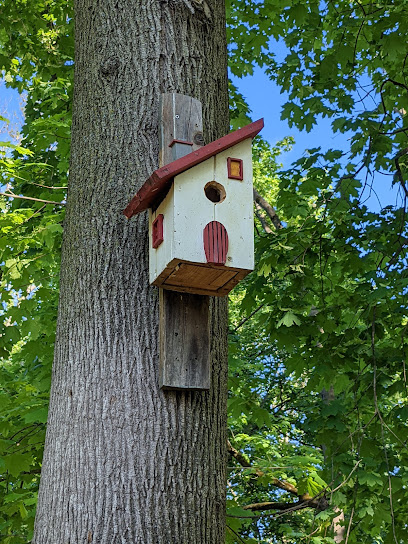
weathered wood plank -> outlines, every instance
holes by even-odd
[[[191,97],[175,93],[166,93],[162,94],[161,105],[161,113],[160,148],[160,166],[163,166],[196,150],[204,144],[202,133],[203,129],[202,124],[202,109],[201,102]]]
[[[209,296],[192,294],[160,289],[160,304],[159,336],[160,350],[159,382],[160,388],[172,390],[208,390],[210,385],[210,346]],[[160,150],[160,168],[204,145],[202,134],[202,113],[201,102],[191,97],[174,93],[162,94],[161,107]]]
[[[162,389],[184,389],[207,390],[210,384],[210,344],[209,321],[209,296],[195,295],[164,290],[160,290],[160,361],[159,384]]]

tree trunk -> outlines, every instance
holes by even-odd
[[[332,526],[333,524],[334,542],[337,544],[341,544],[345,539],[346,534],[345,519],[344,511],[335,506],[334,510],[339,514],[333,519]]]
[[[159,100],[161,92],[177,92],[190,95],[202,101],[206,143],[223,135],[228,131],[228,113],[224,1],[215,0],[75,0],[76,55],[70,178],[61,267],[61,289],[48,427],[34,537],[35,544],[173,544],[216,544],[224,542],[225,513],[227,372],[226,367],[226,300],[211,300],[212,343],[212,380],[210,392],[162,392],[158,386],[158,289],[149,287],[147,217],[144,213],[128,221],[122,214],[123,208],[153,170],[158,167],[159,132]]]

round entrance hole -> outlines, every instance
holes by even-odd
[[[226,197],[226,192],[224,186],[214,181],[210,181],[205,185],[204,190],[206,196],[211,202],[215,203],[219,203],[223,201]]]

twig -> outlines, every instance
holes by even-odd
[[[227,524],[227,529],[231,531],[243,544],[245,544],[245,542],[239,534],[233,529],[228,525]],[[233,516],[228,516],[231,517]]]
[[[348,543],[349,535],[350,535],[350,531],[352,524],[352,522],[354,514],[354,505],[351,513],[349,522],[346,536],[345,543],[346,544]]]
[[[396,86],[402,87],[404,89],[408,91],[408,87],[404,84],[400,82],[398,82],[389,78],[386,78],[382,83],[380,87],[380,96],[385,116],[387,113],[387,108],[386,108],[383,96],[383,91],[385,84],[389,82]],[[388,116],[390,115],[389,113]]]
[[[238,495],[237,493],[233,488],[231,482],[227,481],[227,485],[229,489],[230,492],[234,498],[234,499],[237,503],[237,499]]]
[[[313,532],[309,534],[305,537],[308,539],[313,535],[317,533],[320,529],[320,526],[319,526],[313,531],[311,531]]]
[[[65,206],[65,203],[62,202],[50,201],[42,199],[31,197],[16,195],[12,193],[8,193],[0,192],[0,195],[10,198],[16,198],[20,199],[33,201],[40,202],[47,204],[51,204],[56,205]]]
[[[31,184],[36,186],[53,190],[66,190],[69,188],[66,186],[49,186],[32,182],[28,182]]]
[[[272,470],[284,470],[289,469],[292,467],[289,465],[285,465],[287,466],[266,466],[262,467],[265,469]],[[254,469],[250,466],[251,467],[240,466],[242,467],[232,466],[227,466],[227,469],[232,471],[239,471],[249,469]]]
[[[408,154],[408,148],[407,148],[403,150],[397,153],[397,154],[394,158],[394,160],[397,172],[397,176],[399,180],[401,187],[402,188],[404,192],[406,197],[408,197],[408,190],[405,184],[399,161],[402,156]]]
[[[379,134],[384,135],[394,135],[403,132],[408,132],[408,128],[399,128],[394,131],[388,132],[379,132]]]
[[[261,308],[265,306],[265,304],[262,304],[252,312],[251,313],[250,315],[245,318],[244,318],[241,320],[233,331],[234,333],[244,324],[256,314]]]
[[[357,462],[345,480],[334,489],[330,492],[333,493],[335,492],[345,485],[357,468],[362,461],[362,459],[361,459],[357,461]]]
[[[42,212],[46,206],[46,204],[45,204],[35,212],[22,223],[23,224],[27,223],[30,220],[35,216]]]

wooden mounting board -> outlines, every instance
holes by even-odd
[[[159,304],[159,344],[160,349],[159,384],[162,389],[173,390],[208,390],[210,386],[210,342],[209,297],[205,295],[182,293],[182,287],[173,284],[174,291],[160,289]],[[192,151],[196,151],[203,144],[202,137],[202,111],[200,102],[191,97],[174,93],[162,94],[161,107],[160,148],[160,168]],[[193,147],[186,145],[171,145],[174,140],[193,142]]]
[[[173,93],[164,93],[161,97],[160,157],[160,166],[164,166],[192,152],[197,150],[203,145],[202,124],[202,107],[201,102],[189,96]],[[191,143],[191,146],[181,142]]]
[[[210,342],[209,319],[209,297],[163,290],[161,288],[160,293],[160,351],[159,384],[162,389],[178,389],[208,390],[210,385]]]

